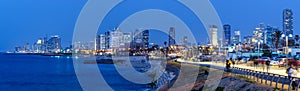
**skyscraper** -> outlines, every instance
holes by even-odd
[[[182,45],[187,46],[189,45],[188,38],[187,36],[184,36],[182,40]]]
[[[48,44],[48,51],[51,52],[60,52],[61,48],[61,39],[58,35],[54,35],[56,36],[53,36],[49,39]]]
[[[240,31],[239,30],[235,30],[234,32],[234,36],[232,42],[235,44],[239,44],[241,42],[241,38]]]
[[[144,30],[142,33],[143,37],[142,42],[143,40],[144,46],[144,48],[148,48],[149,46],[149,30]]]
[[[176,44],[175,41],[175,28],[173,27],[171,27],[169,31],[169,46],[175,45]]]
[[[223,40],[225,41],[223,42],[225,46],[232,44],[231,43],[231,26],[228,24],[227,24],[223,26],[224,34],[224,39]]]
[[[274,31],[279,31],[279,29],[274,27],[268,26],[267,26],[265,30],[264,39],[264,43],[271,47],[273,46],[273,39],[274,39],[272,35]]]
[[[106,38],[105,34],[100,34],[100,50],[105,50],[106,48]]]
[[[117,28],[117,29],[112,30],[110,36],[111,36],[110,39],[110,49],[117,49],[121,47],[121,43],[122,45],[124,41],[123,38],[123,32],[121,32],[121,30]]]
[[[264,41],[265,39],[265,28],[263,23],[260,23],[258,28],[255,28],[254,32],[253,30],[254,38],[255,40],[261,42],[262,43],[266,41]]]
[[[111,38],[110,34],[111,36],[110,31],[106,31],[108,32],[105,32],[105,49],[109,49],[110,47],[110,38],[111,40],[110,36]]]
[[[97,35],[96,38],[95,42],[96,44],[96,50],[101,50],[101,35]]]
[[[293,13],[291,9],[285,9],[283,12],[283,33],[288,36],[291,34],[293,35]],[[289,37],[289,39],[294,39],[291,37]]]
[[[130,46],[131,41],[132,43],[132,34],[130,33],[123,33],[123,38],[124,36],[123,40],[124,38],[124,48],[129,48]]]
[[[149,48],[149,30],[145,30],[140,32],[140,29],[137,29],[133,34],[133,39],[130,45],[130,48],[134,50],[144,49]]]
[[[216,25],[212,25],[209,27],[210,33],[210,39],[211,43],[210,41],[211,45],[216,46],[218,46],[218,29]]]

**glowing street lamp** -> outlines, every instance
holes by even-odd
[[[262,41],[263,40],[258,39],[260,40],[255,40],[256,43],[258,43],[258,59],[260,56],[260,45]]]
[[[286,44],[286,49],[285,50],[286,56],[288,59],[288,37],[293,37],[292,33],[291,35],[290,33],[287,37],[285,34],[282,34],[282,38],[285,38]]]

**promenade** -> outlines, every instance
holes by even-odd
[[[210,65],[222,67],[225,67],[225,63],[221,62],[222,61],[216,62],[199,62],[185,61],[181,59],[177,59],[178,62],[182,62],[194,64],[205,65]],[[262,66],[259,66],[255,68],[254,66],[250,66],[246,64],[234,64],[236,65],[232,65],[232,67],[235,67],[247,69],[254,70],[254,71],[267,72],[266,68],[266,65],[264,70]],[[276,74],[280,75],[287,76],[286,71],[287,68],[286,67],[282,67],[280,68],[277,66],[271,66],[269,71],[268,72],[269,73]],[[300,78],[300,72],[298,72],[296,77]]]
[[[288,91],[292,91],[291,86],[292,85],[291,81],[287,78],[287,74],[285,73],[286,69],[285,67],[279,68],[278,66],[274,66],[268,71],[270,72],[266,72],[266,69],[264,70],[260,67],[255,68],[251,66],[249,66],[245,64],[238,64],[233,66],[232,68],[232,72],[233,74],[242,76],[249,79],[253,79],[253,81],[266,85],[272,86],[273,87],[277,90]],[[181,59],[177,59],[178,62],[193,64],[201,66],[209,66],[213,68],[220,69],[224,69],[225,67],[225,63],[221,62],[199,62],[185,61]],[[300,83],[299,77],[299,73],[298,72],[296,80]],[[299,88],[298,89],[297,87],[295,91],[299,91]],[[254,70],[252,71],[247,71],[246,69],[250,70]],[[257,72],[253,72],[253,71],[259,71]],[[300,84],[297,86],[300,87]],[[271,75],[269,74],[273,74],[274,75]],[[264,73],[261,73],[262,72]]]

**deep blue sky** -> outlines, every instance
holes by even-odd
[[[0,0],[0,32],[0,51],[13,50],[14,46],[19,46],[28,43],[32,44],[34,42],[39,38],[45,37],[43,36],[47,35],[61,35],[62,39],[63,45],[64,46],[71,44],[73,30],[78,16],[82,8],[87,0]],[[211,1],[218,13],[224,25],[225,24],[231,24],[233,29],[237,29],[241,30],[242,34],[251,35],[253,30],[258,24],[262,22],[268,25],[277,26],[281,29],[282,27],[281,20],[282,22],[282,10],[286,8],[292,9],[294,13],[294,34],[300,34],[297,30],[300,29],[300,25],[298,21],[300,21],[300,10],[299,5],[300,1],[298,0],[289,1],[285,0],[211,0]],[[140,7],[139,5],[134,7]]]

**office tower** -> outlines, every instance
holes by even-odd
[[[292,36],[293,34],[293,13],[291,9],[285,9],[283,12],[283,23],[282,21],[283,25],[283,33],[288,36],[291,34]],[[289,40],[294,39],[291,37],[289,37]]]
[[[36,43],[34,43],[34,48],[33,48],[35,53],[43,53],[42,44],[43,46],[43,39],[39,39],[39,41],[38,39]]]
[[[106,38],[105,34],[100,34],[100,50],[105,50],[106,48]]]
[[[142,36],[143,38],[141,31],[141,29],[136,29],[133,34],[133,42],[140,43],[142,42]]]
[[[51,52],[60,52],[61,48],[61,38],[57,35],[53,36],[48,40],[48,51]]]
[[[101,35],[97,35],[96,38],[95,42],[96,44],[96,50],[101,50]]]
[[[189,42],[188,44],[188,37],[186,36],[185,35],[181,41],[181,45],[186,46],[188,46]]]
[[[253,31],[253,35],[255,36],[253,36],[256,41],[260,41],[261,43],[266,41],[264,41],[265,37],[265,28],[263,23],[260,23],[258,28],[257,28]]]
[[[123,33],[123,37],[124,43],[123,41],[124,45],[123,47],[125,48],[129,48],[130,46],[131,41],[132,43],[132,37],[131,33]]]
[[[232,42],[235,44],[239,44],[241,42],[241,38],[240,31],[239,30],[235,30],[234,33],[234,37],[233,35]]]
[[[210,39],[211,43],[210,41],[211,45],[216,46],[218,46],[218,29],[216,25],[212,25],[209,27],[210,33]]]
[[[265,30],[264,39],[264,43],[271,47],[273,47],[273,41],[274,43],[273,39],[274,39],[272,35],[274,31],[279,31],[279,29],[274,27],[268,26],[267,26]]]
[[[143,37],[142,35],[143,38],[142,39],[144,46],[144,48],[149,48],[149,30],[144,30],[142,33]]]
[[[223,41],[225,42],[223,42],[225,46],[227,46],[231,44],[231,26],[228,24],[227,24],[223,26],[224,34],[224,38]]]
[[[110,31],[106,31],[108,32],[105,32],[105,49],[110,49]]]
[[[110,49],[117,49],[121,47],[121,43],[122,45],[124,41],[123,38],[123,32],[121,32],[121,30],[117,28],[117,29],[112,30],[110,36],[111,36],[110,39]]]
[[[123,33],[124,44],[125,43],[130,43],[132,41],[132,37],[131,33]]]
[[[135,50],[140,49],[145,49],[147,48],[148,50],[149,46],[149,30],[139,31],[142,29],[137,29],[133,34],[133,39],[130,45],[131,50],[132,49],[137,49]]]
[[[173,27],[171,27],[169,31],[169,46],[176,45],[175,36],[175,28]]]

